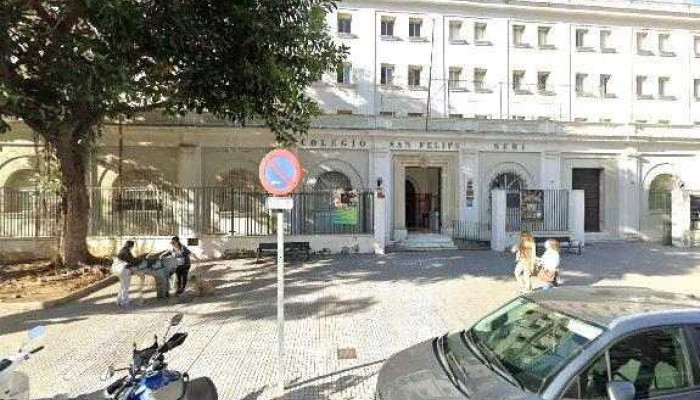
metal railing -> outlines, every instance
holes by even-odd
[[[543,190],[535,190],[513,191],[507,193],[506,220],[506,231],[511,232],[525,231],[534,232],[565,232],[569,230],[569,190],[545,189]]]
[[[453,238],[456,239],[472,241],[487,242],[491,240],[491,224],[460,220],[455,220],[453,226]]]
[[[226,187],[171,187],[160,189],[138,187],[134,188],[90,188],[89,236],[169,236],[187,232],[196,235],[257,236],[276,234],[275,220],[265,206],[266,193],[243,190]],[[317,234],[367,234],[373,232],[373,192],[368,191],[357,193],[344,203],[339,202],[335,192],[302,192],[293,194],[295,208],[285,212],[285,233],[294,235]],[[57,193],[44,191],[34,188],[2,188],[0,192],[0,237],[51,237],[60,234],[60,197]]]

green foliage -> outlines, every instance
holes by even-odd
[[[347,50],[334,44],[325,28],[324,15],[336,5],[330,0],[0,0],[0,116],[21,118],[55,148],[62,140],[68,140],[84,151],[100,132],[97,128],[105,117],[116,118],[154,109],[161,109],[171,113],[208,112],[220,117],[238,121],[261,117],[275,133],[279,142],[288,143],[308,129],[310,117],[319,110],[305,94],[305,88],[320,78],[323,72],[342,61]],[[0,119],[0,131],[9,127]]]

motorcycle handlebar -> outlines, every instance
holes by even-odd
[[[40,346],[30,351],[30,354],[35,354],[41,351],[46,347],[44,346]]]

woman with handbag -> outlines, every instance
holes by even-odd
[[[537,277],[546,284],[541,289],[547,289],[558,286],[558,280],[560,260],[560,254],[559,252],[560,246],[558,241],[554,239],[549,239],[544,243],[545,251],[538,261],[538,270]]]

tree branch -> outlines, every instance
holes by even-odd
[[[46,22],[51,24],[55,24],[56,22],[55,18],[43,7],[40,0],[29,0],[28,4],[36,13],[42,20]]]

